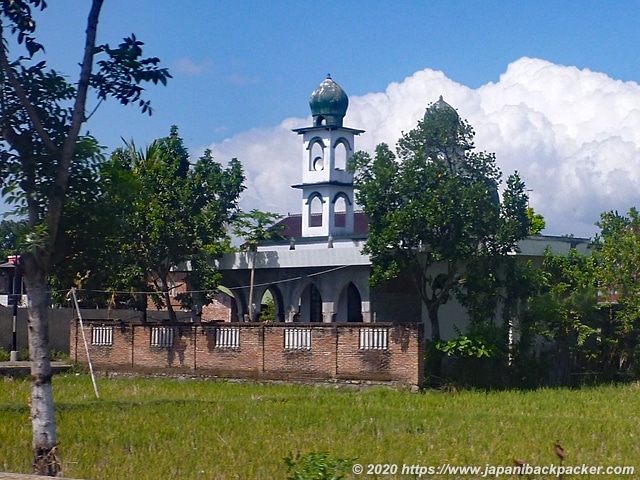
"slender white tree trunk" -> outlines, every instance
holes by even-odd
[[[252,254],[251,266],[250,275],[250,281],[249,304],[248,308],[249,312],[249,321],[252,322],[254,321],[254,302],[253,298],[254,294],[254,279],[255,269],[256,253],[255,250]]]
[[[28,296],[29,326],[29,352],[31,363],[31,389],[30,410],[32,423],[33,441],[33,461],[34,473],[41,475],[56,476],[60,470],[60,463],[57,456],[57,447],[56,426],[52,386],[52,370],[50,360],[48,323],[48,296],[45,280],[45,275],[37,268],[26,273],[25,278]]]

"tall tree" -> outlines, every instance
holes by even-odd
[[[65,202],[74,165],[82,165],[82,160],[77,157],[78,147],[82,142],[81,129],[87,119],[86,106],[89,91],[93,90],[101,101],[113,96],[123,104],[135,103],[149,113],[149,103],[142,98],[143,82],[165,83],[170,75],[167,70],[158,67],[158,58],[142,58],[142,43],[132,36],[115,48],[96,44],[97,26],[103,0],[92,0],[88,16],[83,56],[80,60],[80,72],[76,83],[70,83],[65,76],[46,66],[46,62],[36,57],[45,51],[35,36],[36,26],[31,9],[46,9],[45,0],[1,0],[0,7],[0,167],[4,181],[2,194],[18,201],[31,229],[26,250],[21,252],[21,265],[28,294],[29,328],[29,350],[31,362],[31,413],[33,436],[33,463],[36,474],[57,475],[59,467],[48,342],[47,308],[48,304],[47,279],[67,252],[61,246],[61,228]],[[13,36],[18,53],[11,61],[7,34]],[[97,72],[93,71],[94,58],[99,55]]]
[[[206,151],[194,164],[190,166],[188,153],[174,125],[169,136],[155,141],[144,151],[137,150],[134,144],[128,144],[126,148],[118,149],[112,156],[114,166],[129,172],[134,179],[130,193],[135,192],[121,216],[121,221],[126,225],[128,241],[123,245],[123,254],[137,269],[136,276],[151,280],[160,297],[161,304],[167,307],[172,321],[177,321],[172,301],[176,296],[173,283],[173,272],[176,266],[190,264],[187,282],[198,290],[214,290],[219,274],[206,262],[210,257],[222,253],[229,245],[226,227],[238,210],[237,201],[243,189],[244,176],[241,164],[237,159],[232,159],[226,168],[214,160],[210,151]],[[193,297],[182,295],[181,300],[192,304]]]
[[[456,111],[441,99],[429,107],[417,126],[398,141],[395,155],[386,144],[377,145],[374,157],[359,151],[352,157],[350,167],[354,171],[358,202],[370,219],[369,236],[363,251],[371,256],[373,270],[371,279],[372,285],[405,274],[412,278],[430,319],[433,340],[440,340],[439,308],[453,295],[461,296],[480,286],[471,283],[473,277],[466,273],[468,268],[491,268],[484,273],[498,279],[496,259],[504,258],[516,248],[518,240],[527,235],[529,226],[526,209],[527,199],[523,183],[516,174],[508,179],[501,205],[497,193],[501,177],[493,154],[474,151],[473,130],[467,122],[460,119]]]

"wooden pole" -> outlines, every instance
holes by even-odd
[[[90,356],[90,354],[83,323],[83,321],[78,302],[76,294],[76,288],[74,287],[70,290],[74,301],[74,305],[77,312],[81,330],[86,353],[90,371],[92,381],[95,394],[97,398],[100,398],[95,376]]]

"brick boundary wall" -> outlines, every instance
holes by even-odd
[[[307,323],[303,324],[265,323],[172,324],[165,323],[141,324],[99,320],[84,320],[84,328],[93,365],[98,370],[188,373],[205,374],[228,378],[319,381],[336,380],[363,380],[395,382],[408,385],[421,385],[424,377],[424,336],[422,324],[368,323],[329,324]],[[70,356],[78,363],[87,365],[87,357],[78,320],[72,320],[70,328]],[[95,328],[95,341],[104,345],[92,345],[92,332]]]

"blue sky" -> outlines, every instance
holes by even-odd
[[[111,151],[124,138],[142,146],[168,133],[171,125],[176,123],[193,156],[210,147],[220,162],[236,156],[244,163],[248,179],[242,206],[286,213],[301,211],[299,192],[288,187],[301,177],[301,140],[289,129],[309,125],[308,97],[329,72],[351,98],[347,125],[367,130],[355,148],[370,150],[381,141],[393,144],[403,130],[410,130],[429,103],[442,94],[475,128],[477,148],[494,152],[505,175],[517,169],[531,190],[531,205],[548,219],[547,233],[592,236],[600,212],[614,208],[623,211],[640,202],[640,142],[634,132],[640,125],[640,57],[640,2],[550,1],[521,2],[489,1],[345,1],[341,2],[173,0],[105,0],[98,31],[99,42],[113,44],[133,32],[146,44],[144,53],[160,57],[174,77],[166,87],[150,87],[147,96],[155,109],[152,117],[143,116],[133,108],[110,102],[101,106],[87,127]],[[50,66],[76,78],[89,2],[77,0],[52,0],[38,27]]]

